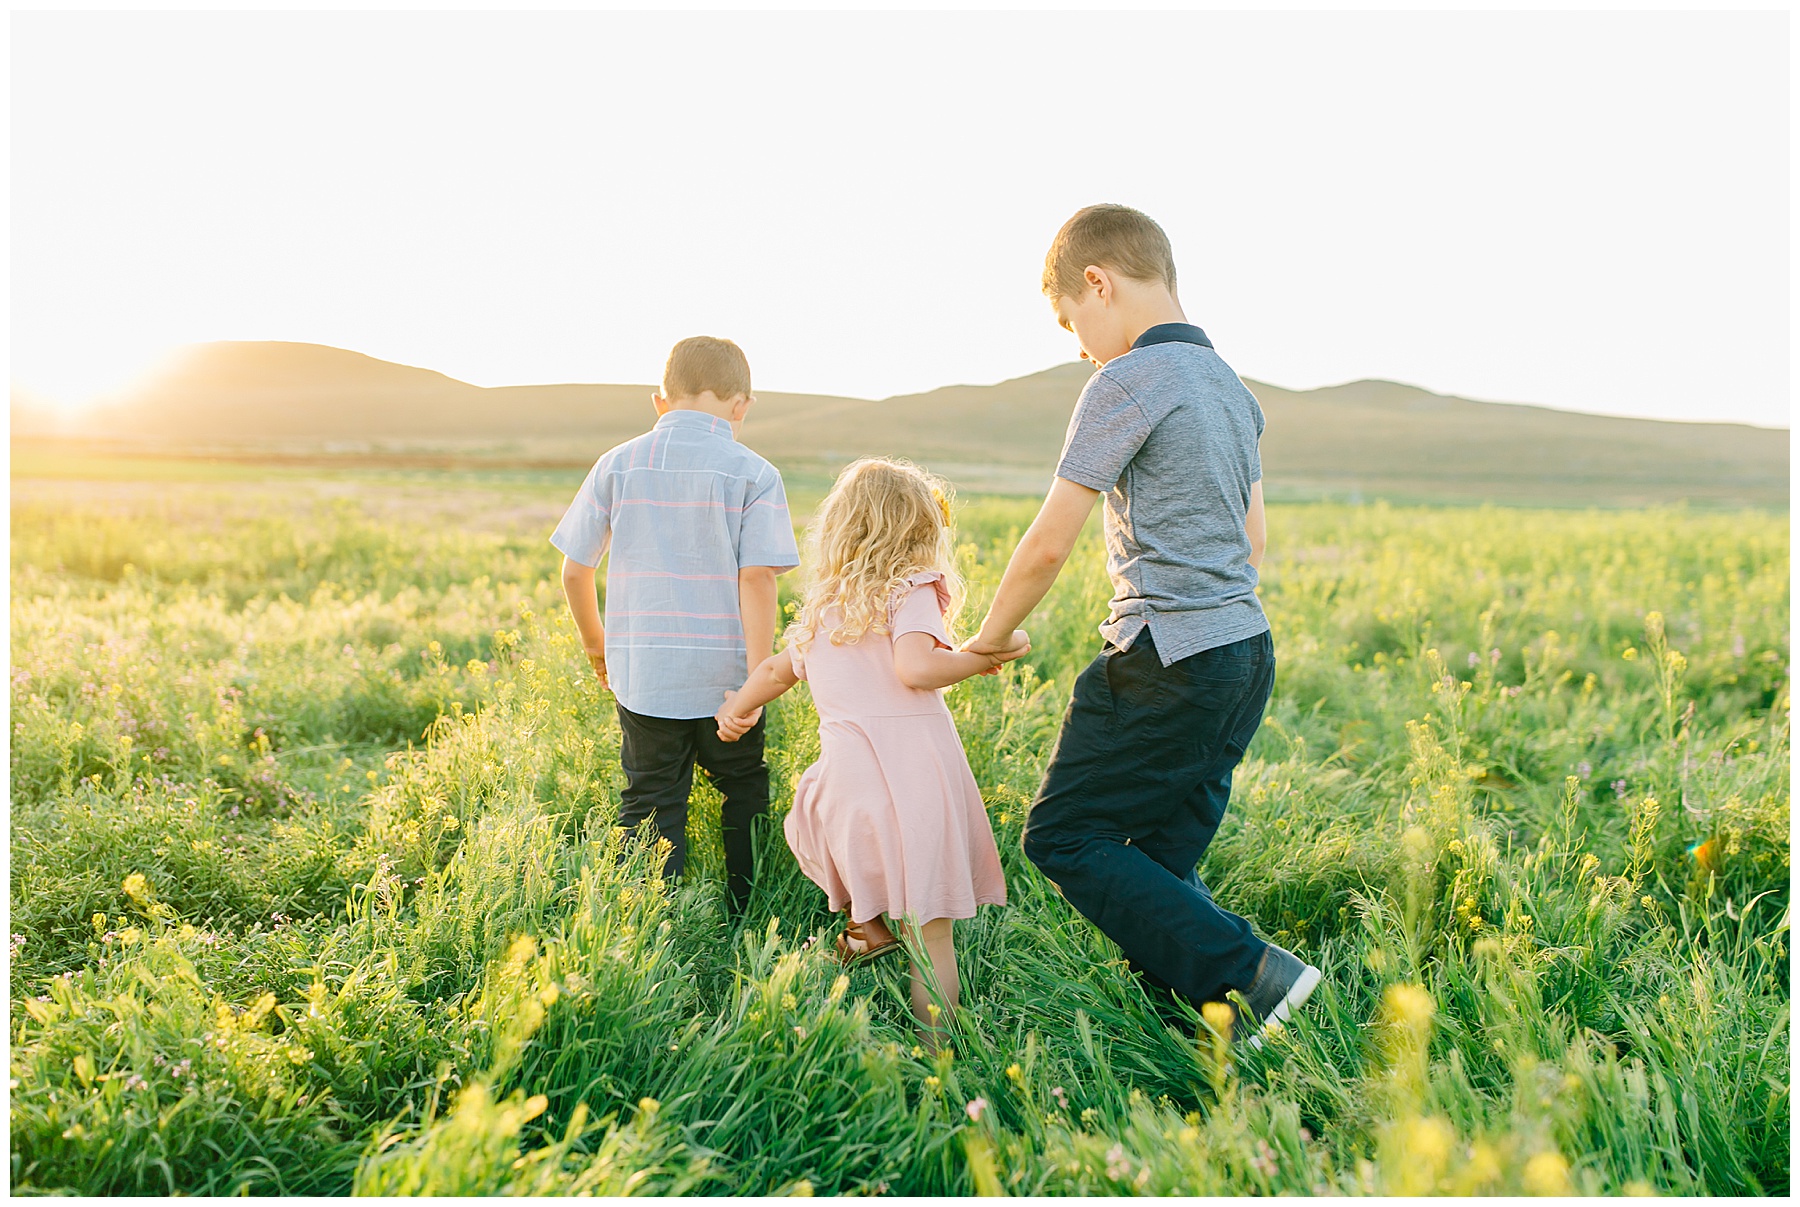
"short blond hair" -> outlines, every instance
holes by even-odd
[[[1160,226],[1143,212],[1118,204],[1099,204],[1082,208],[1060,228],[1046,256],[1042,282],[1043,292],[1052,298],[1078,297],[1085,288],[1084,271],[1090,265],[1112,269],[1138,281],[1160,281],[1172,294],[1176,288],[1176,271],[1170,241]]]
[[[873,457],[851,463],[841,473],[807,529],[808,582],[803,591],[800,610],[788,632],[788,644],[803,647],[823,634],[834,644],[855,643],[867,632],[888,632],[889,613],[909,577],[925,571],[943,574],[950,602],[945,614],[946,631],[952,631],[965,592],[955,564],[955,546],[951,518],[951,488],[944,480],[904,460]],[[838,613],[833,624],[824,624],[824,613],[835,607]]]
[[[696,336],[681,340],[672,349],[665,366],[662,382],[663,396],[671,400],[693,398],[709,390],[722,402],[740,393],[751,393],[751,377],[746,355],[732,340],[703,336]]]

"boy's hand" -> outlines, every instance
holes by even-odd
[[[738,740],[753,728],[762,715],[762,708],[757,708],[747,715],[737,715],[733,702],[736,692],[725,691],[725,702],[715,715],[715,721],[718,727],[718,736],[721,741],[734,742]]]
[[[1025,630],[1014,630],[1009,638],[1004,642],[986,641],[978,634],[966,640],[960,648],[967,652],[990,655],[1000,655],[1002,661],[1008,661],[1020,656],[1029,651],[1029,637]]]
[[[586,655],[603,689],[610,691],[608,672],[604,650],[597,651],[587,650]]]
[[[990,662],[989,668],[979,673],[986,675],[995,675],[1004,663],[1021,657],[1030,652],[1031,647],[1028,634],[1023,630],[1015,630],[1005,645],[997,648],[991,643],[982,643],[977,635],[962,644],[961,650],[986,657]]]
[[[980,673],[989,675],[997,674],[1001,665],[1030,653],[1031,646],[1028,634],[1025,630],[1014,630],[1007,642],[1003,645],[982,641],[978,635],[965,641],[960,648],[964,651],[989,657],[991,664],[989,669]]]

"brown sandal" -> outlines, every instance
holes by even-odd
[[[847,921],[843,930],[834,940],[834,947],[840,961],[845,967],[852,967],[869,962],[891,951],[900,949],[904,944],[898,937],[890,938],[887,942],[871,945],[862,929],[863,923]],[[849,946],[852,940],[865,944],[860,950]]]

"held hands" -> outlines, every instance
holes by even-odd
[[[1008,639],[1003,643],[983,641],[979,634],[965,641],[959,649],[965,652],[987,657],[992,665],[981,674],[997,674],[1001,665],[1021,657],[1030,652],[1031,647],[1028,633],[1023,630],[1014,630]]]
[[[734,742],[738,740],[754,726],[760,718],[763,710],[759,707],[744,715],[740,715],[735,711],[734,700],[737,693],[726,690],[724,703],[715,715],[715,721],[718,727],[718,736],[721,741]]]

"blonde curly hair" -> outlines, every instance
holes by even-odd
[[[856,643],[866,632],[887,633],[890,611],[909,576],[924,572],[942,573],[950,600],[944,620],[950,632],[964,598],[964,586],[956,568],[951,513],[951,487],[943,480],[904,460],[873,457],[857,460],[843,470],[809,524],[806,535],[808,578],[798,615],[787,630],[788,644],[803,647],[823,631],[823,615],[835,605],[840,614],[827,633],[833,644]]]

